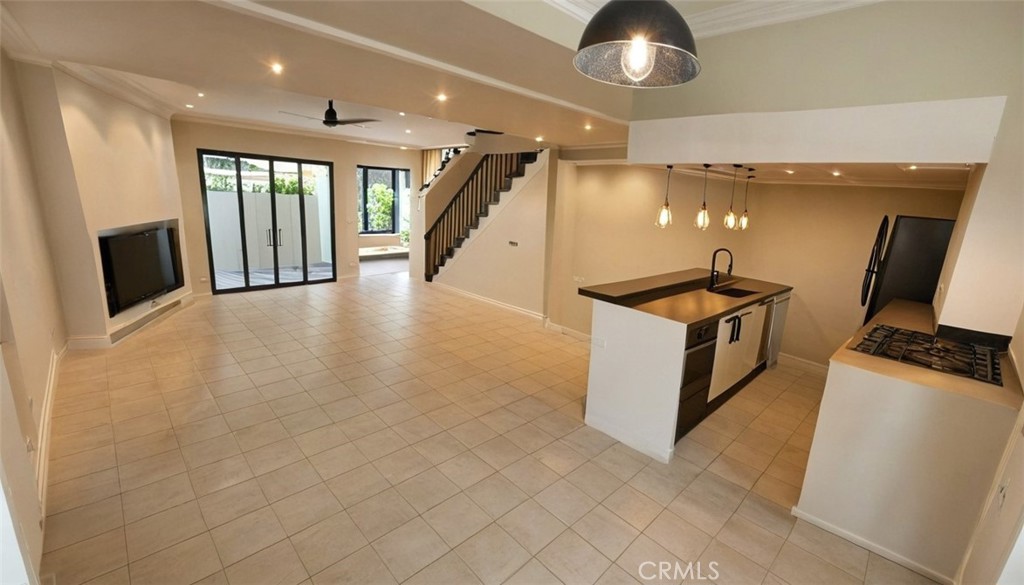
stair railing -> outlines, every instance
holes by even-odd
[[[522,153],[486,154],[478,163],[468,178],[425,234],[425,279],[429,281],[469,236],[470,229],[478,227],[480,217],[487,215],[489,206],[499,201],[500,193],[509,189],[513,176],[521,173],[523,162]]]

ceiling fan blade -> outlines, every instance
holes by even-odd
[[[321,121],[321,118],[292,112],[284,111],[279,110],[279,113],[300,117],[309,119],[314,120]]]
[[[337,121],[338,125],[356,125],[373,122],[377,122],[381,121],[376,119],[360,118],[353,118],[349,119],[342,119]]]

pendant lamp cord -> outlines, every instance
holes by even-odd
[[[735,191],[738,169],[741,165],[734,165],[734,180],[729,209],[732,210],[734,201]]]
[[[706,198],[707,180],[708,170],[711,165],[707,163],[703,164],[704,168],[704,181],[703,192],[702,207],[706,207]]]
[[[671,173],[674,165],[667,165],[668,172],[667,179],[666,187],[665,202],[665,206],[669,206],[669,190],[671,178]]]

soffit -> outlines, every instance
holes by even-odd
[[[740,184],[751,174],[755,177],[750,185],[761,183],[898,188],[948,190],[964,192],[972,166],[967,164],[916,164],[909,162],[901,164],[881,163],[819,163],[809,164],[749,163],[736,173]],[[729,164],[714,164],[709,171],[709,178],[731,181],[733,176],[733,166]],[[704,168],[698,164],[674,165],[674,171],[693,176],[703,177]],[[756,168],[753,172],[746,171],[750,167]]]

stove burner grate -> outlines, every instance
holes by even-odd
[[[925,333],[883,325],[876,325],[853,349],[860,352],[960,376],[974,379],[997,385],[1002,386],[998,352],[994,349],[982,346],[966,344],[938,338]]]

